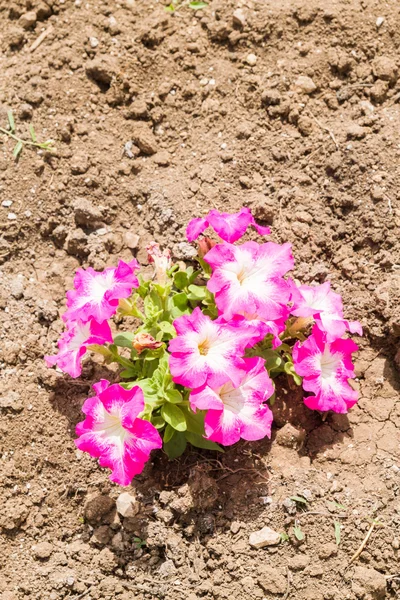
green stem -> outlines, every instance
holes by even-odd
[[[0,126],[0,131],[18,142],[23,143],[21,144],[37,147],[42,149],[46,149],[51,150],[51,148],[49,148],[49,144],[30,141],[28,140],[24,140],[20,138],[11,132],[1,127]]]

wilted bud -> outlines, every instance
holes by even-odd
[[[172,263],[171,258],[171,253],[169,249],[160,250],[160,245],[152,241],[146,248],[148,255],[148,259],[150,263],[154,263],[156,279],[159,284],[164,285],[168,281],[167,272],[171,267]]]
[[[217,243],[210,238],[208,237],[203,237],[198,243],[198,254],[200,258],[202,258],[206,255],[208,251],[212,249]]]
[[[150,334],[142,332],[135,335],[135,337],[132,343],[133,347],[139,355],[144,349],[156,349],[162,346],[162,341],[156,341]]]

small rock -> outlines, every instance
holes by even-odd
[[[289,560],[289,568],[294,571],[299,571],[304,569],[309,565],[311,561],[311,557],[309,555],[303,554],[305,555],[300,554],[293,557]]]
[[[125,232],[123,237],[124,243],[126,247],[133,250],[134,249],[138,248],[140,240],[140,239],[139,235],[138,235],[132,231],[128,231],[126,232]]]
[[[29,120],[32,118],[33,114],[33,108],[30,104],[26,103],[23,103],[20,108],[19,115],[21,119],[25,120]]]
[[[121,516],[126,517],[133,517],[137,515],[140,509],[140,504],[134,496],[128,492],[124,492],[119,495],[116,501],[116,505],[117,511]]]
[[[116,76],[119,71],[119,66],[115,59],[107,55],[103,55],[95,58],[91,61],[87,63],[86,68],[86,75],[95,81],[99,84],[104,84],[108,86],[111,84],[112,79]]]
[[[18,21],[22,28],[26,30],[27,30],[33,27],[36,23],[37,19],[37,15],[35,11],[30,11],[21,15]]]
[[[11,48],[21,46],[25,39],[25,34],[24,30],[20,27],[16,26],[11,26],[8,31],[5,38],[6,41]]]
[[[376,27],[379,29],[381,27],[385,20],[385,18],[380,16],[376,20]]]
[[[293,448],[301,445],[305,438],[306,433],[304,429],[298,429],[289,423],[287,423],[280,429],[279,429],[276,435],[276,441],[279,445]]]
[[[136,99],[128,108],[124,114],[125,118],[132,119],[145,119],[149,117],[149,113],[146,101],[142,99]]]
[[[240,8],[239,8],[234,11],[232,16],[233,24],[243,28],[245,26],[246,22],[246,16],[244,11]]]
[[[395,60],[384,56],[380,56],[375,58],[372,64],[373,72],[374,76],[381,80],[388,81],[394,83],[397,79],[398,75],[398,71],[397,66]]]
[[[375,201],[382,201],[384,198],[384,189],[379,186],[373,186],[370,193],[371,195],[371,199]]]
[[[92,36],[93,37],[89,37],[89,43],[91,47],[91,48],[95,49],[99,44],[99,42],[97,38]]]
[[[35,558],[41,559],[45,559],[49,558],[53,551],[53,546],[51,543],[47,542],[40,542],[33,547],[33,551]]]
[[[70,165],[71,173],[75,175],[82,174],[86,173],[90,166],[89,159],[88,155],[82,152],[78,152],[70,158]]]
[[[154,157],[154,162],[159,166],[167,167],[170,163],[170,155],[168,151],[160,151],[162,152],[157,152],[157,153]]]
[[[256,65],[257,61],[257,57],[255,54],[251,53],[246,57],[245,61],[248,65],[252,67]]]
[[[74,217],[76,225],[86,226],[90,226],[94,228],[99,225],[102,221],[103,215],[102,210],[91,203],[91,201],[83,197],[79,197],[73,201],[72,205],[74,212]]]
[[[173,247],[173,256],[179,260],[193,260],[197,255],[197,250],[192,246],[186,242],[180,242]]]
[[[86,520],[91,524],[97,524],[101,522],[104,518],[108,517],[115,507],[115,503],[113,499],[106,495],[99,495],[87,501],[84,508],[84,516]]]
[[[93,543],[98,545],[103,546],[109,543],[113,535],[112,529],[106,525],[101,526],[96,528],[93,533],[92,539]]]
[[[370,115],[375,111],[374,107],[370,102],[366,100],[363,100],[359,102],[359,105],[361,110],[364,115]]]
[[[352,591],[360,597],[367,597],[373,600],[383,600],[386,595],[386,579],[382,574],[374,569],[359,566],[355,568],[352,580]]]
[[[10,284],[10,295],[17,299],[21,299],[23,297],[24,285],[25,277],[21,274],[20,274],[15,277],[12,280]]]
[[[88,254],[87,244],[88,238],[82,229],[78,228],[69,233],[65,241],[65,248],[68,254],[75,256],[83,256]]]
[[[288,497],[282,502],[282,505],[285,509],[290,515],[295,515],[297,511],[297,506],[295,501]]]
[[[231,523],[230,529],[233,534],[237,534],[241,527],[241,523],[237,521],[235,521]]]
[[[363,127],[355,123],[352,123],[347,129],[346,134],[348,139],[362,139],[365,137],[366,133],[366,129]]]
[[[261,572],[258,578],[258,582],[265,592],[276,595],[277,594],[285,594],[287,587],[287,578],[279,570],[269,566],[264,565],[261,569]]]
[[[307,76],[299,76],[297,80],[295,82],[295,86],[301,90],[304,93],[308,95],[312,94],[317,88],[317,87],[311,78]]]
[[[50,6],[45,2],[38,2],[40,3],[36,6],[36,10],[37,18],[39,21],[43,21],[50,17],[52,13],[52,10]]]
[[[384,102],[386,99],[389,87],[388,82],[382,80],[378,80],[370,89],[370,96],[373,101],[379,104]]]
[[[299,130],[302,135],[307,136],[311,135],[314,129],[314,125],[312,119],[306,116],[300,116],[297,123],[297,126]]]
[[[250,534],[249,538],[249,542],[250,546],[258,549],[264,547],[276,545],[280,543],[281,537],[279,533],[268,527],[261,528],[263,529],[257,531]]]
[[[11,391],[6,392],[0,396],[0,409],[9,410],[16,412],[21,412],[23,409],[23,403],[18,392],[10,390]]]
[[[249,201],[251,205],[252,212],[255,218],[265,222],[269,224],[273,223],[276,212],[276,207],[273,198],[268,197],[261,193],[252,195]]]
[[[145,123],[136,123],[133,129],[132,135],[132,139],[134,143],[138,146],[143,153],[147,155],[151,155],[155,154],[158,150],[158,144],[156,139],[153,133]]]
[[[177,570],[172,560],[168,559],[169,560],[164,561],[159,568],[158,572],[160,576],[165,578],[168,577],[175,575]]]
[[[322,545],[318,551],[318,555],[320,559],[327,559],[331,557],[336,555],[338,551],[337,545],[334,543],[327,543],[323,545]]]
[[[270,88],[263,91],[262,94],[261,98],[262,104],[268,106],[272,106],[280,104],[281,100],[281,95],[279,91],[275,88]]]

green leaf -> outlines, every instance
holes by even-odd
[[[136,335],[130,332],[124,332],[118,334],[114,337],[113,342],[116,346],[130,348],[132,348],[132,343]]]
[[[10,129],[11,133],[14,133],[15,131],[15,123],[13,114],[12,110],[8,110],[7,112],[7,116]]]
[[[182,432],[186,430],[187,426],[185,416],[181,409],[177,406],[168,402],[167,404],[163,405],[161,410],[161,414],[165,421],[171,425],[175,430]]]
[[[281,534],[280,532],[281,541],[284,542],[289,541],[290,538],[289,537],[287,533],[286,532],[282,532]]]
[[[183,271],[178,271],[174,276],[174,283],[176,287],[180,290],[183,290],[188,287],[189,283],[189,281],[187,273]]]
[[[159,328],[165,333],[171,335],[172,337],[176,337],[176,331],[173,325],[167,321],[163,321],[159,323],[158,324]]]
[[[188,299],[191,300],[195,301],[199,301],[203,300],[206,296],[206,294],[207,290],[205,286],[198,286],[193,284],[188,287],[190,294],[188,294]]]
[[[164,444],[166,444],[171,440],[174,435],[176,431],[171,425],[167,424],[167,425],[164,432],[163,437]]]
[[[173,459],[177,458],[182,455],[186,448],[187,442],[184,433],[179,432],[175,431],[171,439],[166,443],[164,443],[163,448],[169,458]]]
[[[171,4],[169,5],[164,7],[164,9],[166,12],[173,13],[175,10],[175,8],[173,4]]]
[[[165,425],[165,420],[159,415],[152,417],[151,420],[152,423],[156,429],[163,429],[163,428]]]
[[[15,147],[14,146],[13,155],[16,159],[17,158],[21,152],[23,147],[23,145],[22,141],[18,141]]]
[[[225,451],[216,443],[206,439],[201,435],[189,431],[185,431],[185,435],[188,442],[195,447],[205,449],[223,452]]]
[[[98,344],[91,344],[86,347],[87,350],[100,354],[105,357],[107,358],[111,358],[112,356],[112,352],[105,346]]]
[[[200,436],[204,436],[204,421],[205,411],[199,411],[199,410],[195,413],[187,408],[181,405],[181,409],[185,416],[186,421],[187,425],[187,430],[196,434]]]
[[[293,501],[304,504],[307,504],[307,500],[303,497],[299,496],[292,496],[289,498]]]
[[[335,521],[334,523],[335,531],[335,535],[336,543],[339,547],[340,544],[341,538],[341,526],[340,522]]]
[[[183,292],[176,294],[172,297],[172,302],[173,306],[182,310],[183,312],[188,306],[187,295]]]
[[[35,144],[37,141],[37,139],[36,134],[34,128],[32,124],[30,124],[29,129],[29,130],[31,137],[32,140]]]
[[[208,3],[198,0],[193,0],[193,1],[189,3],[189,7],[194,10],[199,10],[208,7]]]
[[[181,393],[176,389],[170,389],[165,392],[165,397],[167,401],[173,404],[177,404],[183,401],[183,398]]]
[[[297,540],[301,541],[303,540],[305,536],[300,527],[300,525],[296,525],[293,527],[293,531],[295,536]]]

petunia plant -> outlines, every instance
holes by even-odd
[[[73,290],[67,292],[67,309],[63,316],[67,328],[58,342],[58,355],[44,357],[48,366],[54,366],[74,378],[81,375],[83,362],[91,351],[101,354],[107,364],[115,362],[119,365],[118,382],[113,384],[104,379],[93,385],[94,394],[84,402],[82,410],[86,417],[76,428],[78,448],[98,458],[101,466],[111,469],[110,479],[121,485],[129,485],[135,475],[141,473],[152,450],[162,448],[172,460],[182,454],[188,443],[199,448],[220,451],[242,439],[250,441],[270,437],[273,418],[271,408],[274,401],[274,378],[283,373],[304,389],[304,403],[311,409],[344,413],[357,401],[357,394],[348,382],[355,375],[350,356],[358,349],[346,332],[362,334],[361,324],[344,319],[341,296],[331,290],[329,282],[313,286],[301,285],[287,276],[294,266],[291,246],[262,240],[236,244],[251,225],[261,237],[270,234],[269,228],[257,224],[249,209],[243,207],[238,213],[230,214],[212,210],[204,217],[190,220],[186,235],[190,242],[198,240],[198,258],[194,265],[173,264],[169,250],[153,242],[147,247],[149,259],[154,268],[152,276],[144,277],[136,260],[97,272],[90,268],[77,270]],[[123,318],[119,330],[108,321],[117,313]],[[202,235],[210,226],[219,237],[218,242]]]

